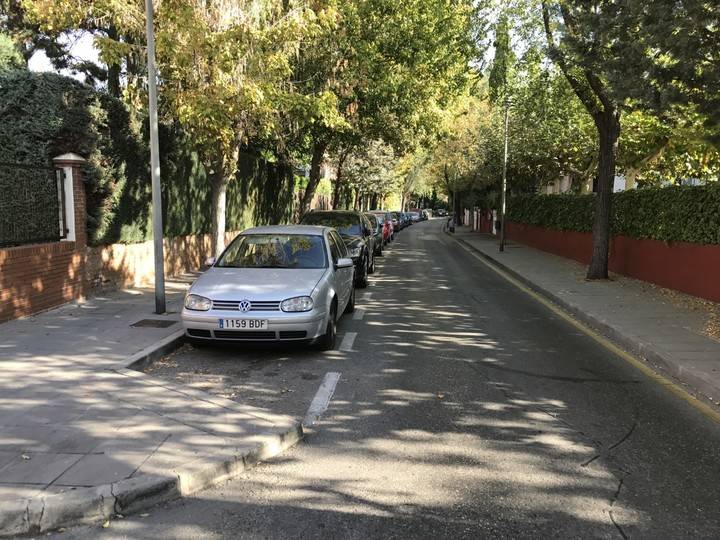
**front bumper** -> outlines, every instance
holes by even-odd
[[[223,341],[251,341],[278,342],[312,340],[324,335],[326,330],[326,312],[314,310],[309,312],[301,313],[267,312],[254,312],[250,314],[228,311],[216,311],[200,312],[183,309],[181,313],[181,318],[186,336],[196,339]],[[234,319],[245,319],[268,320],[268,330],[237,330],[221,329],[219,325],[219,319]]]

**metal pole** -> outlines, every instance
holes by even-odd
[[[509,110],[510,102],[506,97],[504,104],[504,146],[503,169],[502,181],[501,200],[500,233],[500,240],[499,251],[504,253],[505,243],[505,225],[506,203],[507,179],[508,146],[508,126]]]
[[[155,281],[155,313],[161,314],[166,312],[164,273],[163,232],[162,219],[162,205],[160,175],[157,106],[155,51],[153,12],[152,0],[146,0],[146,28],[148,75],[150,137],[152,197],[152,212],[154,255]]]

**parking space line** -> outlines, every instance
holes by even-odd
[[[308,409],[303,422],[303,426],[312,426],[327,409],[341,375],[341,372],[327,372]]]
[[[362,300],[366,302],[372,301],[371,300],[371,298],[373,293],[371,292],[366,292],[362,294]]]
[[[365,310],[362,308],[356,308],[353,314],[353,320],[361,320],[363,319],[365,314]]]
[[[357,336],[357,332],[346,332],[339,348],[340,351],[351,352],[355,340]]]

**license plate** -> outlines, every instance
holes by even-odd
[[[264,330],[268,329],[268,320],[248,319],[219,319],[218,321],[220,329],[243,330]]]

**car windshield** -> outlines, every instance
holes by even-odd
[[[310,235],[272,234],[240,235],[234,240],[217,261],[216,267],[243,268],[275,268],[310,269],[325,268],[327,264],[323,238],[319,236]]]
[[[379,223],[380,223],[376,215],[372,214],[366,214],[367,218],[370,222],[372,227],[377,229],[378,227],[379,229]]]
[[[335,228],[342,236],[359,236],[363,234],[360,226],[360,222],[357,216],[352,214],[334,213],[321,213],[311,213],[304,216],[301,223],[308,225],[321,225]]]

